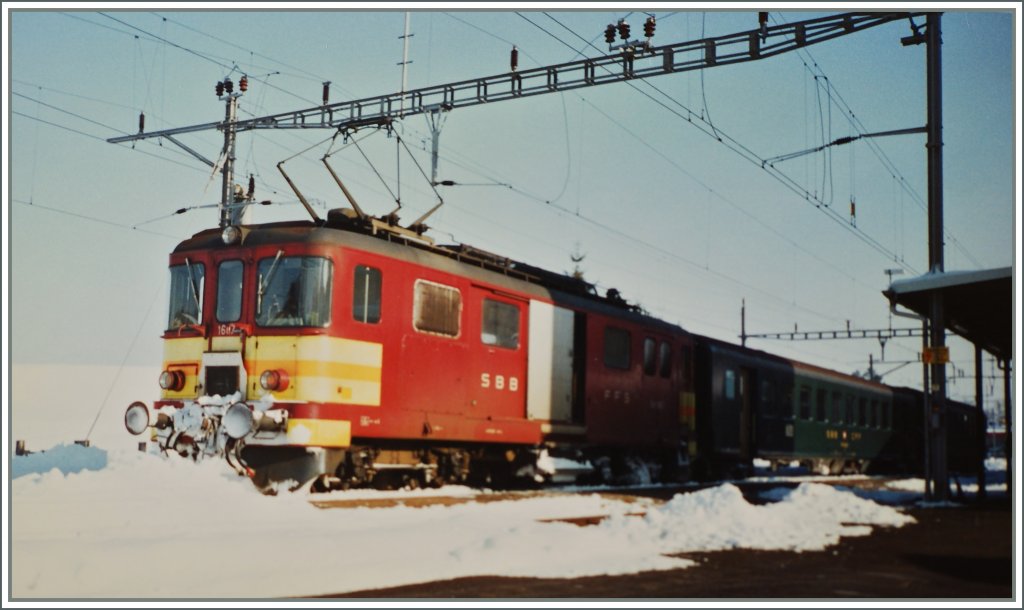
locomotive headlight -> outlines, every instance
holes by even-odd
[[[222,418],[222,424],[226,433],[232,438],[237,439],[244,437],[252,431],[254,418],[253,413],[245,403],[238,402],[232,405],[225,413]]]
[[[286,372],[280,369],[275,370],[267,370],[262,373],[260,377],[260,385],[264,390],[273,391],[285,391],[289,386],[289,378]]]
[[[138,435],[145,431],[149,426],[150,419],[148,410],[145,404],[141,402],[133,402],[126,411],[124,419],[126,429],[133,435]]]
[[[179,370],[164,370],[159,377],[159,384],[162,389],[170,391],[180,391],[184,386],[185,380],[185,376],[183,372]]]
[[[222,240],[225,245],[237,244],[241,237],[241,231],[237,226],[229,225],[223,229],[221,236]]]

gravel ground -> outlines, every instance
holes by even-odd
[[[1011,503],[1006,498],[952,508],[914,508],[907,511],[917,519],[917,523],[899,528],[879,528],[869,537],[843,539],[839,545],[825,551],[798,553],[740,550],[685,555],[701,563],[697,567],[624,576],[608,576],[573,579],[537,579],[493,577],[477,577],[350,593],[331,597],[370,599],[597,599],[638,598],[676,600],[691,599],[830,599],[841,598],[905,600],[916,599],[980,599],[1009,601],[1020,593],[1014,591],[1013,553],[1015,536]]]

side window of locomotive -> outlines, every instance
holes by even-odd
[[[381,316],[382,284],[382,275],[379,269],[362,265],[357,265],[354,270],[353,289],[353,320],[364,323],[379,323]]]
[[[519,308],[511,304],[490,299],[484,297],[482,309],[481,342],[487,345],[491,345],[504,348],[515,349],[519,348],[519,337],[520,321]]]
[[[414,290],[414,303],[413,324],[415,329],[420,332],[436,334],[454,338],[460,335],[461,302],[461,293],[455,288],[423,280],[416,280]]]
[[[226,323],[238,321],[241,315],[243,276],[243,263],[239,260],[228,260],[221,262],[218,266],[217,293],[216,315],[217,321]]]
[[[841,423],[842,419],[842,395],[838,392],[833,392],[832,397],[832,405],[830,421],[834,423]]]
[[[258,265],[257,311],[256,321],[258,325],[268,327],[324,327],[330,323],[332,264],[330,260],[317,257],[287,257],[277,256],[261,260]]]
[[[667,342],[661,341],[659,348],[659,376],[663,378],[668,378],[671,376],[672,356],[672,350],[670,344]]]
[[[735,372],[731,369],[726,369],[724,376],[724,395],[727,400],[734,400],[736,396],[736,379]]]
[[[876,417],[877,407],[878,403],[877,400],[871,400],[867,408],[867,421],[866,426],[869,428],[877,428],[877,421]]]
[[[826,406],[827,394],[826,390],[818,388],[816,396],[816,417],[817,421],[822,422],[826,421]]]
[[[867,427],[867,398],[860,397],[858,404],[858,425],[862,427]]]
[[[882,428],[882,416],[881,405],[878,400],[872,400],[872,410],[874,414],[874,422],[873,427],[878,428]]]
[[[800,419],[807,420],[811,420],[811,391],[809,387],[801,385],[800,390],[799,415]]]
[[[631,362],[631,356],[630,352],[631,338],[629,331],[619,328],[609,326],[605,328],[604,335],[604,362],[607,367],[612,368],[626,370],[630,368]]]
[[[656,343],[654,339],[646,337],[643,344],[643,371],[645,375],[652,376],[655,374],[657,368],[656,355]]]
[[[692,346],[687,345],[682,348],[681,355],[680,370],[683,372],[684,386],[689,387],[691,382],[693,373],[692,369],[693,355],[693,351]]]
[[[186,259],[186,263],[169,267],[171,275],[168,326],[168,330],[176,330],[191,324],[199,324],[203,318],[202,307],[204,292],[205,268],[203,264],[191,262]]]
[[[891,403],[885,401],[882,405],[882,419],[881,426],[886,429],[890,429],[892,422],[892,417]]]
[[[850,395],[846,395],[845,398],[845,423],[848,425],[853,425],[855,421],[855,402],[854,397]]]

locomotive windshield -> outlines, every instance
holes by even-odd
[[[332,264],[330,260],[316,257],[284,257],[279,254],[275,257],[261,260],[258,265],[257,324],[261,326],[303,326],[324,327],[330,322]]]
[[[170,302],[168,324],[168,330],[176,330],[191,324],[199,324],[202,319],[202,306],[205,272],[205,266],[201,263],[194,263],[186,259],[186,263],[170,267],[171,278],[170,291]]]

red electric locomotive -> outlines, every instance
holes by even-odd
[[[552,475],[551,456],[590,461],[606,479],[637,470],[668,477],[685,475],[694,420],[693,338],[679,327],[648,317],[616,295],[598,296],[590,284],[464,246],[439,246],[410,231],[335,210],[324,223],[296,222],[206,230],[179,244],[170,257],[171,289],[160,397],[150,412],[144,403],[133,403],[126,413],[126,426],[137,434],[149,429],[159,447],[193,457],[222,455],[262,487],[278,481],[313,482],[314,489],[504,481],[522,475],[539,481]]]

